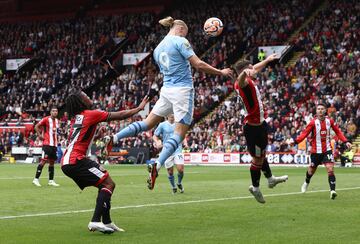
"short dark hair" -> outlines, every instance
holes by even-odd
[[[327,108],[327,106],[325,102],[320,100],[320,101],[317,102],[316,107],[318,106],[322,106],[326,108]]]
[[[50,111],[54,109],[58,110],[58,107],[53,105],[53,107],[52,105]]]
[[[244,59],[242,60],[240,60],[233,65],[232,66],[231,68],[235,71],[238,76],[245,68],[248,68],[246,67],[252,63],[248,60]]]
[[[65,101],[65,111],[67,111],[69,115],[69,118],[71,118],[75,117],[75,115],[79,114],[83,111],[87,109],[88,109],[88,107],[84,101],[82,95],[82,93],[81,89],[74,87],[76,88],[71,89],[69,94]]]

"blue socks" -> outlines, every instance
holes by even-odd
[[[129,125],[116,134],[114,135],[113,142],[116,143],[121,139],[129,137],[133,137],[139,134],[140,132],[145,131],[149,128],[148,127],[144,121],[138,121]]]
[[[161,152],[157,161],[157,162],[161,165],[156,167],[161,167],[163,164],[164,166],[165,161],[175,152],[183,140],[180,135],[174,133],[164,144]]]
[[[178,172],[178,184],[181,184],[182,183],[183,175],[184,177],[184,172]]]
[[[168,178],[170,183],[172,187],[172,188],[176,188],[175,185],[174,177],[175,179],[174,175],[168,175]]]

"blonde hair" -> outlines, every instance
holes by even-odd
[[[167,16],[169,17],[164,18],[159,21],[160,24],[166,27],[170,27],[171,28],[176,25],[179,25],[185,27],[187,30],[188,28],[186,24],[183,20],[174,20],[171,16]]]

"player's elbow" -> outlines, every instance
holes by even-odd
[[[204,70],[206,66],[206,63],[203,61],[199,59],[200,60],[198,60],[191,65],[196,69],[200,71]]]

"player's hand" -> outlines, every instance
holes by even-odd
[[[289,144],[292,148],[295,144],[295,142],[292,137],[288,142],[288,146]]]
[[[350,142],[346,142],[346,145],[348,149],[351,149],[352,145]]]
[[[278,54],[275,53],[270,55],[265,59],[269,62],[270,62],[274,60],[276,60],[280,58],[278,55]]]
[[[138,107],[140,110],[143,110],[145,106],[148,102],[149,101],[149,97],[147,96],[145,96],[142,101]]]
[[[159,149],[163,148],[161,147],[163,146],[161,141],[158,141],[154,143],[155,148]]]
[[[226,76],[232,78],[233,78],[233,72],[230,68],[227,68],[220,70],[222,76]]]

